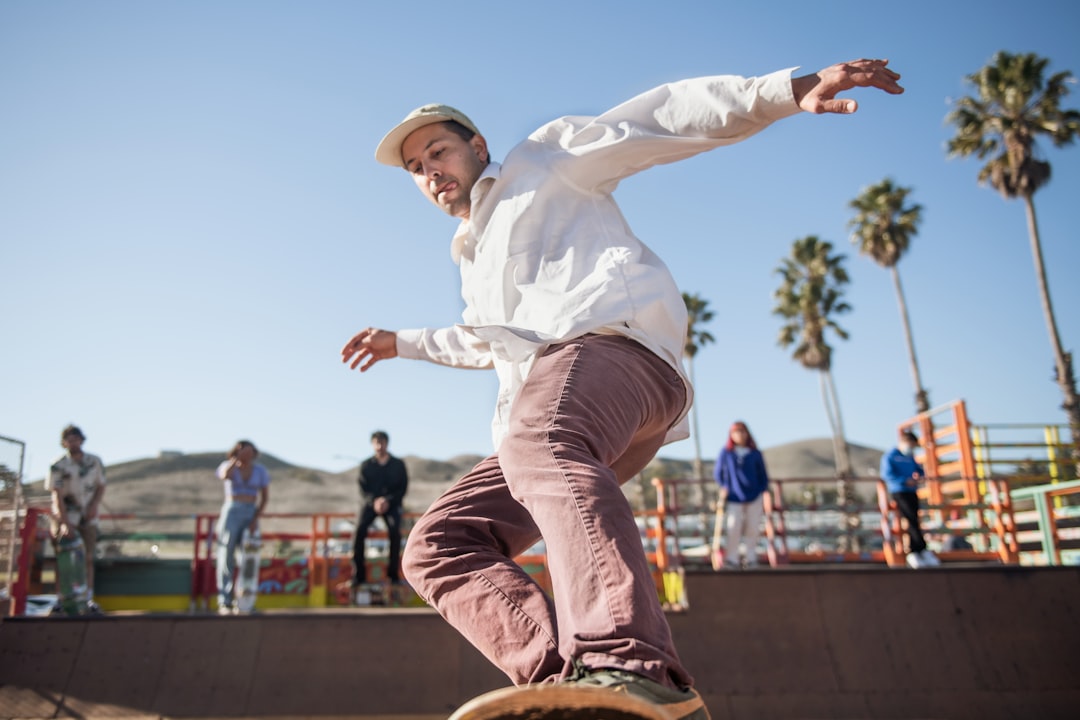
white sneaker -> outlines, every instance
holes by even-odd
[[[934,553],[928,549],[924,549],[919,555],[922,566],[929,567],[935,567],[940,566],[941,563],[939,558]]]
[[[918,569],[924,566],[924,564],[919,554],[913,553],[909,553],[906,558],[906,562],[909,567],[914,569]]]

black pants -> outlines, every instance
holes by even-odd
[[[918,516],[919,506],[919,498],[915,492],[901,492],[891,494],[902,516],[908,521],[909,551],[913,553],[919,553],[926,549],[926,544],[921,529]]]
[[[400,507],[391,509],[385,515],[377,515],[372,505],[365,504],[360,513],[353,541],[353,557],[352,561],[353,573],[351,584],[355,587],[366,582],[365,544],[368,531],[377,517],[382,517],[387,527],[389,547],[389,553],[387,571],[388,578],[395,583],[400,581],[401,518],[402,512]]]

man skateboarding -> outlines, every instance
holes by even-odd
[[[94,558],[99,531],[98,523],[99,509],[106,485],[105,467],[100,457],[83,451],[82,446],[86,439],[81,429],[73,424],[62,429],[61,444],[67,452],[51,464],[45,482],[46,489],[50,491],[53,533],[57,562],[59,607],[66,614],[100,613],[100,609],[94,601]]]
[[[518,686],[533,684],[595,688],[599,697],[635,696],[655,705],[669,719],[701,720],[710,717],[675,649],[632,512],[619,486],[644,468],[663,444],[687,437],[692,388],[681,364],[688,321],[680,290],[662,261],[631,232],[611,194],[622,179],[653,165],[672,162],[748,138],[775,121],[799,112],[853,113],[857,103],[835,95],[858,86],[903,93],[885,60],[858,60],[797,78],[788,70],[753,79],[724,76],[679,81],[645,93],[595,117],[564,117],[546,124],[508,152],[502,164],[492,161],[485,137],[464,113],[442,104],[415,109],[383,138],[375,153],[381,163],[404,168],[425,197],[459,222],[450,251],[460,270],[465,307],[461,324],[435,329],[390,331],[367,327],[343,346],[342,361],[364,372],[383,359],[403,357],[468,368],[494,368],[500,384],[493,425],[495,450],[434,503],[410,533],[403,560],[404,573],[416,591]],[[548,596],[513,559],[541,538],[545,543],[554,596]]]

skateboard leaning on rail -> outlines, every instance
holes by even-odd
[[[83,540],[77,532],[60,537],[56,543],[56,580],[59,612],[54,610],[55,614],[74,616],[88,615],[89,611],[89,599],[85,547]]]
[[[239,565],[239,575],[237,583],[237,610],[242,613],[250,613],[254,611],[258,592],[261,543],[261,534],[257,531],[253,532],[249,529],[245,529],[241,541],[241,555]]]
[[[723,569],[725,560],[723,546],[723,537],[727,497],[727,490],[721,486],[716,504],[711,552],[711,560],[713,569],[717,571]]]
[[[448,720],[668,720],[668,716],[657,706],[642,698],[604,688],[557,684],[546,684],[499,689],[483,694],[462,705]]]

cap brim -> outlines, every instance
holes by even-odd
[[[411,118],[402,122],[385,135],[376,148],[375,155],[376,160],[383,164],[396,167],[405,167],[401,154],[401,148],[405,140],[411,133],[420,128],[429,125],[454,119],[433,114],[424,116]]]

